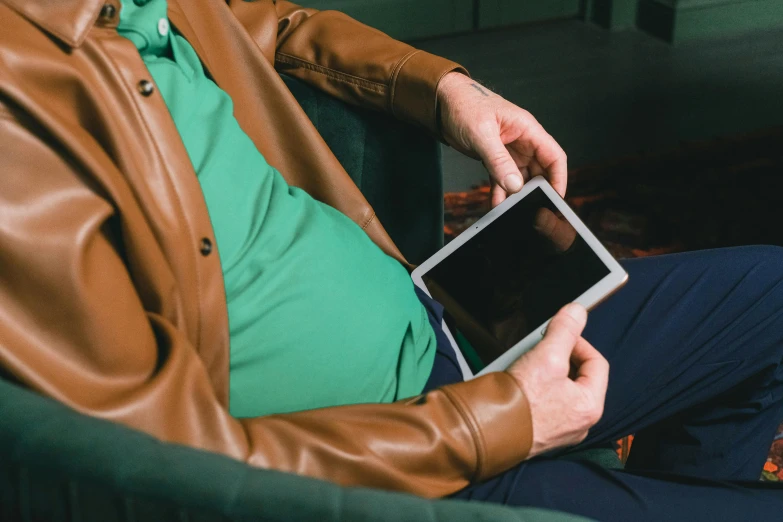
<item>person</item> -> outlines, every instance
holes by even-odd
[[[555,316],[542,342],[507,370],[462,383],[438,325],[441,307],[414,290],[399,252],[277,74],[281,71],[343,100],[387,112],[430,131],[461,152],[483,160],[493,181],[492,200],[496,205],[532,176],[544,175],[561,194],[566,193],[566,155],[529,113],[485,89],[456,64],[397,42],[338,13],[302,8],[286,1],[150,0],[1,0],[0,19],[0,368],[17,382],[87,414],[122,423],[169,441],[224,454],[252,465],[317,477],[345,485],[553,508],[605,519],[748,519],[782,509],[781,489],[755,482],[783,407],[781,251],[774,247],[754,247],[627,261],[630,283],[586,322],[585,309],[569,304]],[[554,452],[603,442],[637,432],[627,471],[609,471],[555,457]]]

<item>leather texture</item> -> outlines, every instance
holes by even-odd
[[[52,522],[402,522],[587,522],[584,518],[543,509],[511,507],[483,502],[467,502],[460,500],[427,500],[409,495],[362,488],[345,488],[320,480],[262,469],[253,469],[233,459],[174,444],[162,443],[150,436],[117,424],[79,414],[58,403],[7,381],[0,376],[0,515],[1,521]]]
[[[342,407],[238,421],[227,414],[228,325],[221,268],[216,250],[203,248],[215,239],[198,181],[161,96],[141,82],[151,79],[133,44],[116,33],[118,18],[119,2],[0,0],[0,223],[0,367],[21,384],[87,414],[131,426],[163,440],[228,455],[257,466],[327,479],[343,485],[361,485],[441,497],[508,468],[527,457],[532,438],[529,407],[520,387],[503,372],[448,387],[402,403]],[[263,154],[290,182],[354,219],[385,252],[405,262],[373,212],[286,87],[274,67],[347,102],[392,113],[402,119],[435,131],[436,91],[439,78],[460,66],[399,43],[338,13],[307,10],[285,2],[168,1],[172,24],[190,41],[215,82],[233,98],[238,122]]]

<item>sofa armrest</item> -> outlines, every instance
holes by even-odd
[[[253,468],[224,456],[158,441],[150,436],[114,423],[82,415],[0,377],[0,520],[73,521],[89,522],[136,521],[276,521],[321,522],[365,520],[378,522],[404,520],[428,521],[447,520],[457,522],[479,520],[543,522],[571,522],[585,519],[535,509],[514,509],[492,505],[450,500],[432,501],[408,495],[358,488],[352,489],[305,477]]]

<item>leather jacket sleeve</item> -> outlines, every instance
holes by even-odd
[[[103,187],[84,174],[87,167],[113,168],[106,156],[90,156],[97,165],[79,165],[43,131],[23,116],[0,107],[0,352],[0,366],[22,384],[84,413],[122,423],[168,441],[224,454],[256,466],[317,477],[346,485],[375,487],[433,497],[446,495],[511,467],[527,457],[533,436],[528,403],[515,381],[507,373],[497,373],[441,389],[404,402],[383,405],[367,404],[240,420],[232,417],[216,392],[203,363],[172,308],[177,289],[173,282],[159,281],[160,295],[149,295],[137,266],[127,261],[134,249],[155,249],[155,238],[141,230],[127,231],[145,220],[120,215],[105,193],[118,187]]]
[[[302,7],[285,0],[277,0],[278,31],[274,61],[279,71],[302,80],[346,102],[389,112],[401,119],[424,127],[434,134],[439,134],[436,118],[436,91],[440,79],[449,72],[456,71],[468,74],[459,64],[417,49],[396,40],[337,11],[321,11]],[[257,41],[265,40],[254,27],[262,25],[259,20],[266,11],[260,2],[231,2],[231,6],[239,20]]]

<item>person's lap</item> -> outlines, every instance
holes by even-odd
[[[672,517],[675,512],[692,518],[697,505],[727,520],[736,509],[783,509],[783,490],[756,482],[778,423],[783,419],[783,276],[783,249],[768,247],[745,247],[629,260],[623,262],[630,276],[627,286],[590,314],[584,335],[610,362],[611,372],[604,416],[580,447],[614,440],[630,433],[637,433],[625,472],[604,470],[590,463],[543,457],[531,460],[483,484],[472,486],[454,496],[461,498],[554,508],[603,519],[653,518]],[[745,488],[714,480],[748,481]]]
[[[591,432],[584,444],[615,439],[636,431],[633,453],[626,467],[736,480],[757,480],[778,425],[783,419],[783,292],[783,249],[772,247],[744,247],[629,260],[623,263],[630,275],[628,284],[611,300],[591,314],[583,336],[605,356],[612,366],[604,416]],[[759,419],[752,433],[746,433],[751,418]],[[729,458],[740,452],[742,462]],[[742,429],[742,441],[736,439]]]

